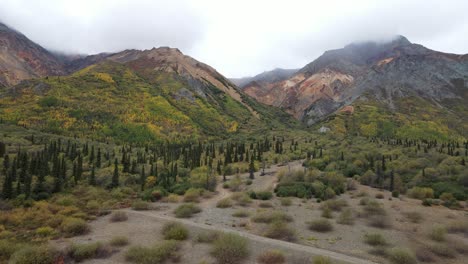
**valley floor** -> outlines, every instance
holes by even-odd
[[[428,242],[427,233],[435,226],[458,221],[468,221],[467,212],[450,210],[444,207],[423,207],[420,201],[404,197],[392,198],[390,193],[357,184],[357,189],[340,196],[357,215],[354,225],[342,225],[331,219],[333,230],[329,232],[316,232],[308,229],[307,221],[321,219],[321,203],[317,203],[314,199],[306,200],[294,198],[289,206],[281,205],[279,197],[265,202],[256,200],[246,207],[235,205],[228,208],[217,208],[218,202],[231,196],[232,192],[219,184],[216,192],[211,196],[202,200],[197,205],[203,210],[189,219],[174,218],[173,210],[181,203],[152,203],[152,210],[144,211],[136,211],[129,209],[122,209],[128,216],[128,221],[111,223],[110,216],[101,217],[90,223],[92,231],[86,235],[50,242],[60,248],[66,248],[71,242],[80,243],[100,241],[105,242],[116,236],[124,236],[129,238],[129,244],[147,246],[163,239],[161,231],[165,223],[175,221],[182,223],[190,230],[190,239],[182,243],[180,263],[215,263],[215,259],[210,255],[211,245],[196,242],[197,235],[207,231],[219,231],[236,233],[248,239],[251,254],[244,263],[256,263],[256,257],[264,251],[274,249],[281,250],[289,263],[310,263],[313,256],[327,256],[335,263],[388,263],[384,257],[369,253],[374,248],[365,243],[363,237],[370,233],[380,233],[388,242],[390,247],[409,248],[416,251]],[[248,212],[251,216],[259,212],[270,211],[281,211],[292,217],[293,221],[289,224],[295,231],[297,238],[293,243],[264,237],[266,225],[252,221],[248,218],[236,218],[231,215],[240,210]],[[360,201],[364,194],[371,199],[381,193],[384,197],[379,199],[391,219],[391,226],[385,229],[368,226],[366,219],[359,216]],[[277,181],[277,176],[281,170],[302,170],[302,161],[295,161],[283,166],[272,166],[265,171],[265,176],[260,176],[257,172],[251,185],[247,186],[248,190],[258,191],[273,190]],[[106,258],[89,260],[84,263],[125,263],[125,247]],[[465,263],[463,257],[445,258],[433,256],[434,263],[445,263],[458,264]],[[411,212],[417,212],[423,218],[417,223],[413,223],[405,216]],[[468,238],[464,236],[449,234],[449,240],[468,242]],[[338,219],[338,213],[333,212],[331,217]],[[242,174],[241,178],[248,179],[248,174]]]

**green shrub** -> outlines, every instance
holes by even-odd
[[[219,200],[216,205],[217,208],[227,208],[232,207],[232,200],[229,198],[226,198]]]
[[[176,217],[179,218],[189,218],[194,214],[201,212],[201,210],[199,207],[192,203],[187,203],[189,204],[183,204],[177,207],[174,212]]]
[[[90,259],[98,257],[102,257],[109,254],[109,250],[106,249],[101,242],[94,242],[92,243],[76,244],[72,244],[69,249],[68,252],[71,258],[73,258],[76,262],[80,262],[87,259]]]
[[[213,244],[212,255],[217,259],[218,263],[223,264],[232,264],[241,263],[249,255],[248,244],[248,240],[238,235],[230,233],[226,233],[221,235],[215,240]]]
[[[412,211],[413,212],[408,212],[404,213],[404,214],[409,221],[413,223],[419,223],[421,222],[423,218],[421,213],[420,212]]]
[[[169,240],[184,240],[188,238],[188,231],[182,224],[175,222],[168,222],[170,223],[166,223],[163,227],[162,232],[164,239]]]
[[[284,257],[283,253],[277,250],[269,250],[264,252],[257,257],[257,262],[261,264],[282,264],[286,262],[286,258]]]
[[[140,264],[157,264],[164,263],[168,259],[175,256],[179,246],[177,241],[171,240],[167,240],[162,242],[161,242],[149,247],[136,246],[130,247],[125,256],[127,261]]]
[[[247,217],[251,214],[248,211],[244,210],[239,210],[235,212],[232,215],[233,217],[237,217],[242,218]]]
[[[353,225],[354,223],[354,218],[352,209],[350,209],[348,208],[341,212],[337,220],[337,223],[345,225]]]
[[[332,264],[332,262],[330,258],[329,257],[321,256],[315,256],[313,259],[313,264]]]
[[[274,221],[279,221],[288,222],[292,221],[292,217],[288,215],[283,212],[277,211],[263,211],[256,214],[256,215],[252,217],[252,221],[258,223],[270,223]]]
[[[55,263],[59,255],[55,249],[44,246],[25,246],[15,252],[10,258],[9,263],[16,264],[32,264],[30,263],[39,264],[46,264]]]
[[[397,198],[399,197],[400,193],[399,191],[392,191],[392,197]]]
[[[269,238],[278,239],[286,241],[292,241],[296,240],[296,235],[294,230],[288,226],[285,222],[279,221],[275,221],[271,223],[270,223],[267,228],[263,235]]]
[[[366,234],[364,237],[364,242],[372,246],[384,246],[388,245],[388,243],[381,233],[371,233],[370,234]]]
[[[110,221],[113,222],[120,222],[127,221],[128,219],[127,213],[122,211],[117,211],[113,212],[110,218]]]
[[[333,230],[333,226],[331,222],[325,219],[320,219],[309,222],[308,225],[309,229],[310,229],[317,232],[328,232]]]
[[[13,253],[20,248],[21,248],[21,245],[14,243],[10,241],[4,240],[0,240],[0,262],[1,264],[1,260],[8,260]]]
[[[197,235],[196,242],[203,243],[211,243],[215,241],[220,235],[220,233],[219,232],[207,231],[208,232],[203,232]]]
[[[439,243],[435,244],[430,245],[430,251],[437,255],[444,258],[455,258],[456,254],[456,253],[455,249],[444,244]]]
[[[434,198],[434,192],[432,188],[424,187],[413,187],[412,189],[408,190],[408,196],[412,198],[419,199],[421,200]]]
[[[423,200],[422,201],[422,205],[424,206],[428,206],[426,207],[432,206],[433,202],[433,200],[431,199],[425,199]]]
[[[82,219],[77,218],[73,218],[69,217],[71,218],[67,218],[62,222],[61,227],[62,231],[64,232],[66,236],[75,236],[84,234],[88,232],[89,231],[89,227],[86,222]]]
[[[109,243],[111,246],[120,247],[125,246],[129,244],[129,241],[127,237],[123,236],[116,236],[112,238]]]
[[[321,207],[323,208],[326,207],[334,211],[341,211],[343,207],[349,206],[345,199],[344,201],[343,199],[337,200],[333,199],[335,200],[328,200],[323,203]]]
[[[200,189],[190,188],[185,192],[183,200],[185,202],[190,202],[190,203],[194,202],[198,202],[203,191],[204,190]]]
[[[268,191],[252,192],[254,191],[250,192],[250,196],[252,199],[265,200],[270,200],[273,196],[274,195],[270,192]]]
[[[445,241],[446,240],[446,236],[447,232],[446,228],[442,226],[437,226],[433,227],[429,234],[429,237],[433,240],[439,242]]]
[[[292,204],[292,200],[290,198],[282,197],[280,200],[282,206],[291,206]]]
[[[416,258],[413,253],[405,249],[396,248],[388,251],[388,257],[391,262],[395,264],[416,264],[417,262]]]
[[[325,207],[322,207],[322,213],[321,215],[322,217],[330,219],[333,218],[332,210],[327,206],[323,206]]]
[[[149,203],[144,201],[138,200],[140,201],[137,201],[133,202],[132,207],[133,210],[141,211],[144,210],[149,210]]]
[[[45,227],[41,227],[37,228],[35,232],[36,234],[37,235],[41,237],[50,237],[56,234],[55,230],[52,228],[47,226]]]

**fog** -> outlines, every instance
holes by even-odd
[[[214,67],[227,77],[239,77],[253,75],[274,68],[300,68],[322,54],[326,50],[338,48],[350,43],[371,40],[385,41],[397,35],[403,35],[411,41],[439,51],[455,53],[468,53],[468,15],[468,1],[438,1],[432,0],[405,1],[401,0],[387,1],[364,0],[360,1],[315,1],[295,0],[283,1],[243,0],[231,1],[199,0],[195,1],[183,0],[166,1],[152,0],[82,0],[78,1],[52,0],[0,0],[0,21],[21,32],[34,41],[50,50],[69,53],[92,54],[103,52],[114,52],[126,49],[148,49],[161,46],[177,47],[183,52]]]

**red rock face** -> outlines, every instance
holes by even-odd
[[[58,61],[55,57],[46,50],[33,42],[20,33],[13,30],[0,23],[0,83],[6,86],[14,85],[25,79],[54,75],[60,75],[65,73],[62,63]]]

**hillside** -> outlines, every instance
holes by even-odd
[[[410,124],[417,122],[426,122],[420,125],[430,129],[434,125],[428,122],[434,122],[444,131],[444,136],[458,135],[467,136],[466,119],[468,96],[466,81],[468,77],[468,56],[442,53],[428,49],[420,45],[411,43],[406,38],[399,36],[395,40],[385,43],[378,43],[374,42],[351,44],[342,49],[327,51],[323,55],[300,70],[287,80],[260,85],[252,83],[244,88],[245,92],[264,104],[280,107],[310,126],[348,105],[353,105],[355,100],[359,99],[359,104],[379,105],[379,111],[389,111],[393,115],[403,114]],[[415,116],[408,104],[418,105],[420,115]],[[399,120],[389,119],[393,126],[399,127]],[[370,120],[374,125],[377,120]],[[436,116],[428,115],[435,112]]]
[[[285,124],[295,124],[292,120],[278,110],[264,107],[247,98],[232,85],[225,78],[210,67],[182,54],[177,49],[161,48],[148,51],[126,51],[116,54],[101,62],[88,67],[68,76],[42,78],[25,81],[11,88],[4,89],[0,96],[0,110],[3,121],[54,133],[83,136],[91,136],[98,139],[112,138],[122,142],[139,142],[158,141],[167,139],[176,140],[196,139],[200,137],[224,137],[234,134],[242,129],[252,132],[273,127],[284,127],[283,121],[279,121],[282,115],[286,120]]]

